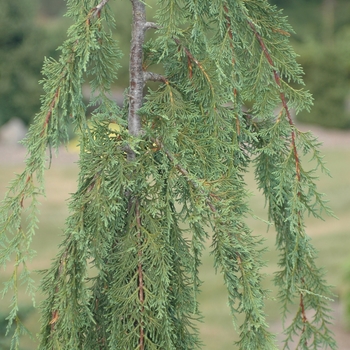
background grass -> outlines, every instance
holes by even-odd
[[[331,179],[322,174],[319,182],[319,190],[326,193],[330,205],[338,219],[328,217],[325,221],[308,218],[307,231],[319,252],[318,263],[328,271],[327,276],[328,282],[333,285],[334,293],[338,295],[341,302],[346,289],[345,268],[350,261],[349,251],[350,243],[350,149],[324,149],[325,160],[332,175]],[[38,270],[47,268],[58,251],[58,246],[62,239],[62,232],[68,212],[66,207],[69,194],[75,192],[78,170],[77,165],[71,162],[54,161],[52,167],[47,173],[46,181],[47,197],[43,199],[41,208],[40,227],[33,243],[33,247],[38,253],[37,257],[31,262],[31,268]],[[199,325],[202,339],[204,343],[203,349],[215,350],[234,349],[233,342],[237,337],[227,305],[227,295],[221,276],[212,269],[213,263],[210,253],[210,242],[207,242],[207,248],[203,255],[203,262],[200,271],[203,282],[200,303],[205,322]],[[264,271],[266,275],[264,283],[266,288],[271,289],[271,300],[266,300],[266,310],[267,316],[273,331],[277,330],[281,321],[279,315],[279,305],[273,298],[276,292],[272,283],[273,272],[277,270],[277,263],[278,255],[274,248],[274,231],[272,226],[267,232],[267,225],[261,220],[251,217],[246,219],[255,234],[265,237],[265,242],[268,249],[265,255],[268,264]],[[251,205],[255,214],[262,219],[266,219],[266,211],[264,207],[264,200],[256,188],[253,174],[247,174],[247,183],[252,192]],[[39,331],[38,312],[32,308],[30,298],[21,290],[21,298],[27,326],[31,329],[34,334]],[[8,183],[13,177],[15,172],[19,172],[23,169],[23,165],[2,164],[0,174],[0,197],[3,198]],[[8,310],[10,295],[0,301],[0,349],[6,349],[4,334],[5,323],[2,321]],[[36,344],[28,338],[23,338],[22,349],[27,350],[35,349]],[[0,273],[0,282],[6,281],[11,272],[11,268]],[[39,280],[38,274],[34,273],[35,280]],[[38,295],[37,299],[38,303],[42,297]]]

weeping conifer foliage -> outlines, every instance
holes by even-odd
[[[15,257],[15,271],[3,290],[14,295],[8,326],[17,324],[11,349],[18,349],[20,335],[26,331],[18,316],[18,284],[25,281],[31,294],[33,286],[26,264],[33,254],[29,246],[36,229],[38,197],[44,194],[44,172],[47,167],[46,151],[68,141],[67,126],[72,122],[80,141],[80,171],[77,191],[71,197],[64,239],[57,257],[43,275],[41,287],[46,296],[41,306],[41,328],[39,349],[199,349],[201,345],[196,325],[201,316],[197,298],[201,284],[198,272],[205,241],[209,238],[216,268],[222,275],[228,291],[228,301],[234,321],[238,314],[244,314],[244,321],[238,325],[239,340],[235,346],[239,349],[277,349],[274,336],[269,331],[264,312],[264,301],[268,292],[261,287],[264,246],[260,238],[247,227],[245,218],[252,213],[247,203],[249,194],[243,175],[253,166],[258,185],[266,197],[270,221],[275,224],[280,261],[275,281],[280,290],[279,298],[285,314],[293,303],[298,304],[297,313],[286,329],[285,349],[293,340],[302,349],[337,348],[328,327],[330,317],[327,302],[330,292],[321,270],[315,266],[316,253],[306,233],[304,217],[309,214],[319,217],[330,210],[316,188],[314,171],[319,167],[326,171],[318,149],[319,143],[311,134],[300,132],[293,123],[291,112],[310,108],[313,100],[307,91],[294,87],[302,84],[302,71],[288,42],[292,30],[280,11],[263,0],[242,1],[232,0],[158,0],[155,22],[146,22],[146,3],[132,0],[133,14],[130,66],[130,83],[123,108],[119,108],[110,97],[111,84],[115,81],[121,53],[109,30],[118,16],[110,11],[107,0],[67,0],[68,15],[75,20],[62,47],[60,61],[46,60],[43,68],[45,93],[41,110],[37,115],[25,141],[28,151],[25,171],[13,181],[1,208],[1,263]],[[315,170],[305,170],[299,160],[304,153],[312,156]],[[82,84],[91,85],[92,97],[88,106],[83,103]],[[154,39],[145,42],[146,30],[155,31]],[[88,125],[86,117],[87,107],[95,107]],[[162,74],[155,74],[152,67],[162,67]],[[148,88],[148,81],[156,81],[157,88]],[[22,217],[23,210],[27,215],[24,223]],[[252,107],[244,113],[246,104]]]

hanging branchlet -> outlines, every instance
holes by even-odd
[[[326,308],[322,310],[322,318],[309,320],[305,311],[313,305],[308,299],[311,294],[313,299],[318,299],[318,305],[324,304],[320,298],[330,296],[330,287],[318,285],[317,292],[312,284],[308,283],[306,275],[312,280],[323,281],[323,275],[311,262],[304,264],[309,260],[307,251],[300,262],[296,263],[287,260],[293,259],[291,255],[293,245],[286,236],[288,230],[295,238],[295,246],[299,251],[299,257],[303,250],[299,248],[302,240],[304,247],[309,246],[309,252],[313,250],[305,233],[303,219],[305,209],[303,203],[308,196],[302,189],[306,174],[301,168],[299,153],[297,149],[297,134],[301,133],[295,127],[287,101],[280,74],[277,70],[274,61],[261,36],[253,23],[249,21],[250,26],[272,71],[274,80],[278,87],[282,107],[290,128],[290,147],[292,151],[292,159],[286,150],[285,158],[276,159],[281,166],[294,165],[295,171],[295,180],[277,177],[280,182],[276,187],[272,187],[269,192],[279,188],[278,192],[283,188],[283,199],[278,203],[278,207],[270,203],[271,218],[275,223],[279,237],[278,244],[279,249],[287,249],[285,259],[279,263],[286,269],[283,273],[278,273],[275,280],[282,290],[280,294],[281,300],[287,309],[288,303],[299,294],[299,318],[294,318],[293,324],[289,327],[286,342],[286,348],[292,338],[292,332],[298,333],[297,329],[300,329],[301,348],[317,347],[321,345],[334,348],[335,344],[331,338],[329,331],[325,329],[320,319],[325,321],[329,318]],[[281,228],[280,216],[283,211],[285,220],[294,223],[287,228],[285,224]],[[323,208],[327,206],[322,201],[321,196],[316,194],[316,204]],[[280,279],[285,272],[288,281],[282,283]],[[281,122],[278,117],[277,122],[286,129],[286,124]],[[311,327],[315,327],[314,332],[306,331]],[[289,201],[298,203],[286,205]],[[311,272],[319,276],[310,276]],[[297,274],[293,274],[295,270],[299,270]],[[257,171],[257,178],[261,178]],[[304,293],[307,289],[311,293]],[[289,188],[290,183],[295,184]],[[277,198],[282,198],[279,193]],[[263,167],[262,162],[258,166]],[[278,214],[274,211],[278,209]]]
[[[317,254],[307,234],[304,218],[307,214],[320,218],[331,210],[315,185],[315,170],[319,168],[328,173],[319,151],[319,142],[309,133],[301,133],[293,123],[292,112],[310,108],[313,99],[306,90],[293,88],[294,84],[302,84],[302,71],[288,42],[292,30],[280,12],[264,0],[240,1],[228,0],[194,1],[158,0],[156,17],[147,22],[145,1],[132,0],[132,34],[130,54],[130,79],[124,107],[120,109],[110,97],[121,53],[108,28],[113,19],[107,0],[69,0],[67,13],[75,22],[69,30],[58,61],[46,59],[43,70],[45,94],[42,98],[42,106],[24,142],[28,149],[26,168],[13,182],[1,206],[0,239],[2,265],[12,258],[15,262],[13,273],[5,284],[4,293],[13,292],[8,328],[16,324],[11,350],[19,348],[20,335],[27,331],[18,316],[19,280],[25,281],[32,296],[34,288],[26,263],[34,254],[30,247],[38,221],[38,196],[44,195],[44,172],[46,168],[46,150],[66,142],[68,123],[73,123],[80,145],[78,190],[71,197],[64,238],[57,257],[43,274],[41,289],[46,297],[41,305],[40,350],[77,349],[170,349],[183,350],[201,348],[197,323],[202,320],[198,300],[201,284],[199,268],[206,241],[210,240],[215,269],[222,274],[228,293],[228,304],[238,331],[237,349],[277,349],[274,335],[270,333],[265,317],[264,304],[268,294],[262,286],[263,240],[246,225],[246,216],[252,214],[247,202],[251,192],[243,179],[253,164],[258,186],[266,197],[270,222],[274,223],[277,233],[276,246],[280,253],[279,269],[275,277],[285,318],[293,302],[297,308],[296,316],[286,328],[285,349],[294,341],[300,349],[327,347],[335,350],[336,346],[328,326],[330,287],[324,282],[324,272],[314,264]],[[314,171],[304,170],[301,155],[311,155],[316,165]],[[83,100],[82,85],[90,83],[92,98],[87,106]],[[154,28],[153,38],[146,42],[145,31]],[[86,114],[87,107],[93,109],[89,123]],[[150,88],[144,89],[148,81],[157,82]],[[23,211],[28,214],[26,222],[22,216]]]

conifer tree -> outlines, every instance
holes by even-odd
[[[33,254],[30,244],[37,226],[38,198],[44,194],[44,172],[48,166],[46,151],[68,141],[67,126],[72,122],[80,141],[80,170],[78,186],[70,201],[64,239],[57,257],[43,275],[41,290],[47,295],[41,306],[41,328],[39,349],[196,349],[202,347],[196,325],[201,316],[197,298],[201,284],[198,272],[205,239],[210,238],[216,268],[222,275],[228,291],[228,301],[234,321],[239,313],[245,316],[239,327],[238,349],[277,349],[274,336],[269,331],[264,312],[264,302],[268,292],[262,287],[262,239],[248,228],[244,218],[252,212],[248,206],[249,191],[243,176],[253,166],[258,186],[265,194],[270,221],[275,225],[280,259],[275,281],[280,290],[279,297],[285,316],[293,303],[297,305],[296,315],[286,329],[285,349],[294,341],[299,349],[337,348],[328,327],[330,321],[328,302],[330,291],[324,280],[324,274],[315,264],[316,253],[306,232],[304,217],[309,214],[319,217],[330,210],[315,185],[315,169],[326,170],[319,152],[319,143],[311,134],[298,131],[290,113],[310,108],[313,100],[308,92],[294,87],[302,82],[302,71],[288,42],[292,30],[279,10],[264,0],[156,0],[157,14],[152,23],[146,20],[146,3],[140,0],[131,0],[133,15],[130,57],[130,85],[125,94],[125,104],[120,109],[110,97],[111,84],[115,81],[121,53],[109,30],[117,16],[110,11],[107,0],[68,0],[68,15],[74,19],[58,61],[46,59],[43,70],[45,94],[42,98],[42,106],[24,142],[28,149],[26,168],[12,183],[1,208],[1,264],[14,257],[14,272],[3,291],[13,293],[9,325],[17,324],[11,349],[18,349],[20,335],[26,331],[18,316],[18,284],[25,282],[29,293],[33,292],[33,284],[26,264]],[[92,91],[90,105],[83,104],[82,85],[89,82]],[[300,162],[303,154],[311,155],[315,165],[314,170],[306,170]],[[154,38],[145,42],[146,30],[154,30]],[[86,114],[87,107],[95,108],[88,124]],[[158,86],[152,89],[147,85],[151,80]]]

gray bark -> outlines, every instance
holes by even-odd
[[[131,0],[133,10],[132,35],[130,55],[130,79],[129,102],[128,129],[131,135],[136,136],[140,135],[141,131],[141,118],[137,113],[142,104],[143,96],[144,78],[142,66],[142,61],[143,57],[142,52],[142,48],[144,41],[146,26],[145,4],[138,0]],[[130,154],[131,158],[134,158],[135,154]]]

